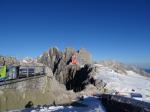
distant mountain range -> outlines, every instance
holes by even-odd
[[[51,48],[46,52],[42,55],[37,58],[27,57],[21,60],[18,60],[14,57],[8,57],[0,55],[0,65],[28,65],[26,64],[35,65],[40,64],[40,63],[48,66],[49,64],[47,63],[51,63],[50,67],[51,66],[53,66],[54,62],[55,64],[55,60],[58,56],[60,57],[67,56],[64,58],[67,58],[69,60],[72,54],[77,53],[78,55],[78,60],[81,65],[84,65],[86,63],[90,63],[92,62],[91,55],[89,52],[84,49],[80,49],[79,51],[74,50],[76,49],[70,48],[66,48],[64,54],[63,52],[58,50],[58,48]],[[105,60],[103,61],[96,61],[96,63],[101,64],[105,66],[109,67],[117,72],[123,74],[121,73],[126,74],[126,71],[129,70],[133,71],[144,76],[150,76],[150,63],[148,63],[126,64],[113,60]],[[51,67],[52,68],[53,70],[53,67]]]
[[[143,69],[146,73],[150,73],[150,63],[142,63],[138,64],[130,64],[140,69]]]
[[[130,65],[133,65],[139,68],[146,69],[150,69],[150,63],[137,63],[133,64]]]
[[[142,67],[132,64],[126,64],[119,62],[115,60],[103,60],[105,61],[100,61],[96,63],[99,64],[100,64],[106,67],[108,67],[121,74],[127,74],[127,71],[132,71],[143,76],[145,76],[150,77],[150,74],[147,72],[144,71],[146,70]]]
[[[150,73],[150,69],[145,69],[144,68],[145,72]]]

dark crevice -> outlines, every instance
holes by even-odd
[[[74,77],[70,68],[69,73],[69,75],[68,73],[69,79],[66,83],[65,85],[66,85],[67,90],[73,90],[74,92],[78,92],[83,90],[87,84],[92,83],[94,84],[94,79],[90,78],[89,73],[93,70],[91,68],[89,69],[86,65],[83,69],[82,67],[81,69],[76,71],[74,75]]]

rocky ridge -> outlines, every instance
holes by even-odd
[[[45,80],[41,78],[30,82],[24,82],[18,85],[22,85],[23,86],[11,85],[7,87],[9,88],[1,88],[0,94],[1,93],[3,93],[8,89],[12,89],[16,92],[21,91],[27,92],[26,91],[21,89],[19,91],[18,88],[25,88],[26,90],[30,89],[30,87],[41,87],[38,83],[38,82],[42,84],[43,80],[44,82],[48,82],[45,87],[46,88],[45,90],[41,89],[42,90],[38,92],[45,95],[49,95],[45,97],[52,97],[52,99],[48,101],[55,102],[55,104],[72,102],[71,101],[70,99],[74,99],[77,96],[87,95],[91,95],[95,93],[100,93],[98,92],[104,93],[106,84],[103,80],[98,80],[94,79],[94,75],[95,76],[97,72],[97,68],[94,66],[92,58],[90,53],[84,49],[83,48],[77,51],[75,49],[71,48],[67,48],[63,51],[60,51],[58,48],[54,47],[56,48],[51,48],[47,51],[45,52],[39,57],[35,59],[29,57],[19,61],[16,59],[17,58],[0,56],[0,65],[13,65],[34,66],[46,66],[47,75]],[[101,65],[102,65],[111,69],[115,72],[117,73],[126,75],[128,72],[126,71],[133,71],[140,74],[145,75],[142,70],[138,69],[134,67],[128,66],[122,63],[115,61],[102,61],[100,62],[95,62]],[[76,58],[77,63],[76,64],[72,64],[72,57],[75,56]],[[6,95],[5,97],[1,94],[1,98],[9,97]],[[38,105],[39,101],[40,100],[37,101],[33,99]],[[23,98],[22,94],[18,94]],[[35,94],[35,92],[34,92],[29,95]],[[40,95],[38,99],[41,99]],[[10,88],[12,87],[16,87],[17,88]],[[10,93],[13,94],[14,96],[14,93]],[[42,92],[45,91],[45,93]],[[10,94],[9,92],[8,95]]]
[[[81,49],[77,51],[75,49],[71,48],[66,48],[63,53],[62,51],[61,51],[57,48],[52,48],[45,52],[39,59],[38,57],[38,62],[43,64],[51,68],[56,79],[57,80],[61,83],[66,85],[67,90],[73,90],[76,92],[83,90],[85,87],[89,82],[94,74],[94,70],[92,66],[92,61],[91,54],[86,51],[85,49]],[[71,59],[73,55],[76,55],[77,61],[79,63],[75,64],[71,64]]]

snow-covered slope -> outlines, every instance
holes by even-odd
[[[150,77],[150,74],[144,71],[145,70],[141,68],[143,67],[139,67],[135,65],[129,64],[125,64],[121,62],[114,60],[102,60],[104,61],[96,62],[96,63],[104,66],[107,67],[111,68],[113,70],[118,73],[123,74],[127,74],[127,71],[134,71],[134,72],[143,76]]]
[[[43,66],[43,64],[37,62],[37,58],[27,57],[23,58],[25,59],[20,60],[20,65],[25,66]]]
[[[119,93],[124,95],[128,95],[133,92],[134,89],[136,91],[134,92],[141,93],[143,96],[143,100],[146,101],[150,102],[150,78],[145,77],[135,73],[136,72],[131,71],[127,71],[126,70],[127,74],[121,74],[117,72],[116,72],[110,68],[99,64],[95,64],[95,65],[97,69],[97,73],[95,77],[95,79],[99,80],[103,80],[103,82],[105,82],[107,84],[105,88],[107,89],[109,93],[113,92],[114,91],[119,92]]]

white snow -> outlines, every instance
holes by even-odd
[[[101,102],[97,97],[89,96],[85,96],[83,101],[79,101],[76,103],[79,103],[75,106],[55,106],[45,107],[41,107],[40,109],[38,108],[28,110],[30,109],[28,109],[11,111],[9,112],[21,112],[19,111],[26,112],[106,112],[104,108],[101,103]]]
[[[98,68],[97,76],[96,74],[95,79],[102,80],[103,80],[103,82],[107,83],[106,88],[110,91],[115,91],[120,92],[118,93],[125,95],[129,95],[132,91],[133,93],[132,89],[136,90],[135,91],[135,92],[140,93],[143,95],[143,100],[149,102],[150,102],[150,78],[145,77],[135,73],[132,71],[127,71],[127,74],[121,74],[117,73],[113,70],[107,67],[102,66],[104,65],[99,65],[98,64],[94,65]]]
[[[101,104],[100,100],[95,97],[85,97],[83,101],[79,101],[77,102],[81,104],[81,106],[52,106],[48,108],[43,109],[42,111],[42,109],[38,112],[53,112],[51,111],[60,112],[93,112],[97,111],[101,112],[105,112]],[[39,111],[33,110],[30,112],[37,112]]]

